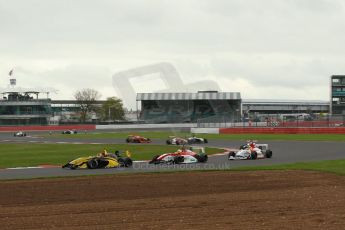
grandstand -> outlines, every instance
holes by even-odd
[[[281,117],[281,119],[292,117],[301,117],[306,118],[308,114],[318,114],[323,113],[327,114],[330,110],[330,105],[328,101],[310,100],[290,100],[258,99],[243,99],[242,101],[243,117],[254,120],[259,120],[263,121],[264,117],[270,116]]]
[[[12,88],[8,88],[1,91],[2,97],[0,101],[0,125],[45,125],[49,124],[49,120],[52,114],[51,111],[51,100],[48,98],[49,92],[43,90],[37,89],[28,89],[22,88],[14,87]],[[41,98],[38,96],[42,93],[47,94],[46,98]]]
[[[197,93],[138,93],[136,101],[141,103],[141,112],[139,116],[139,119],[149,123],[186,123],[195,122],[199,119],[213,117],[219,119],[225,117],[234,122],[239,121],[241,117],[241,97],[239,92],[229,92],[207,91],[200,91]]]

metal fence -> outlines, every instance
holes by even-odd
[[[242,118],[242,120],[237,122],[225,117],[211,117],[203,119],[199,119],[197,122],[197,128],[219,128],[242,127],[341,127],[345,126],[345,115],[339,115],[319,114],[315,115],[313,114],[309,115],[303,114],[294,114],[290,115],[282,114],[276,114],[272,115],[256,115],[249,118]]]

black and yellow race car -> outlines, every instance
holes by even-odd
[[[131,167],[133,163],[132,159],[130,158],[130,154],[127,150],[126,153],[127,157],[122,157],[118,150],[114,153],[108,153],[106,152],[100,155],[95,156],[81,157],[73,160],[62,166],[62,168],[75,169],[91,169],[108,168],[127,167]]]

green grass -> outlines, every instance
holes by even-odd
[[[345,134],[198,134],[195,136],[206,138],[210,140],[214,139],[225,140],[240,140],[245,141],[250,139],[254,139],[260,141],[276,140],[297,141],[345,141]],[[165,140],[170,136],[189,137],[192,134],[184,132],[127,132],[122,132],[114,133],[108,132],[110,133],[79,133],[75,135],[66,135],[60,134],[44,135],[45,137],[58,138],[64,137],[65,138],[87,138],[91,139],[118,138],[125,140],[128,135],[133,134],[141,135],[149,138],[156,139],[161,139]]]
[[[332,173],[345,176],[345,159],[340,159],[342,160],[330,160],[326,161],[308,162],[302,162],[290,164],[273,165],[269,166],[244,167],[240,167],[235,169],[231,169],[231,171],[245,171],[266,170],[305,170],[318,171]]]
[[[129,150],[132,154],[132,158],[135,160],[151,160],[155,155],[169,152],[173,152],[177,150],[178,146],[147,145],[137,145],[119,144],[115,145],[107,144],[98,145],[84,144],[80,145],[76,144],[0,144],[0,168],[35,166],[45,164],[62,165],[75,158],[83,156],[90,156],[95,155],[105,148],[108,152],[113,152],[116,150],[123,150],[121,151]],[[206,148],[206,154],[212,154],[222,152],[222,149],[212,148]]]

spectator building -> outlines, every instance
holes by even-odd
[[[345,75],[334,75],[332,76],[331,77],[331,94],[330,113],[333,115],[345,115]]]

